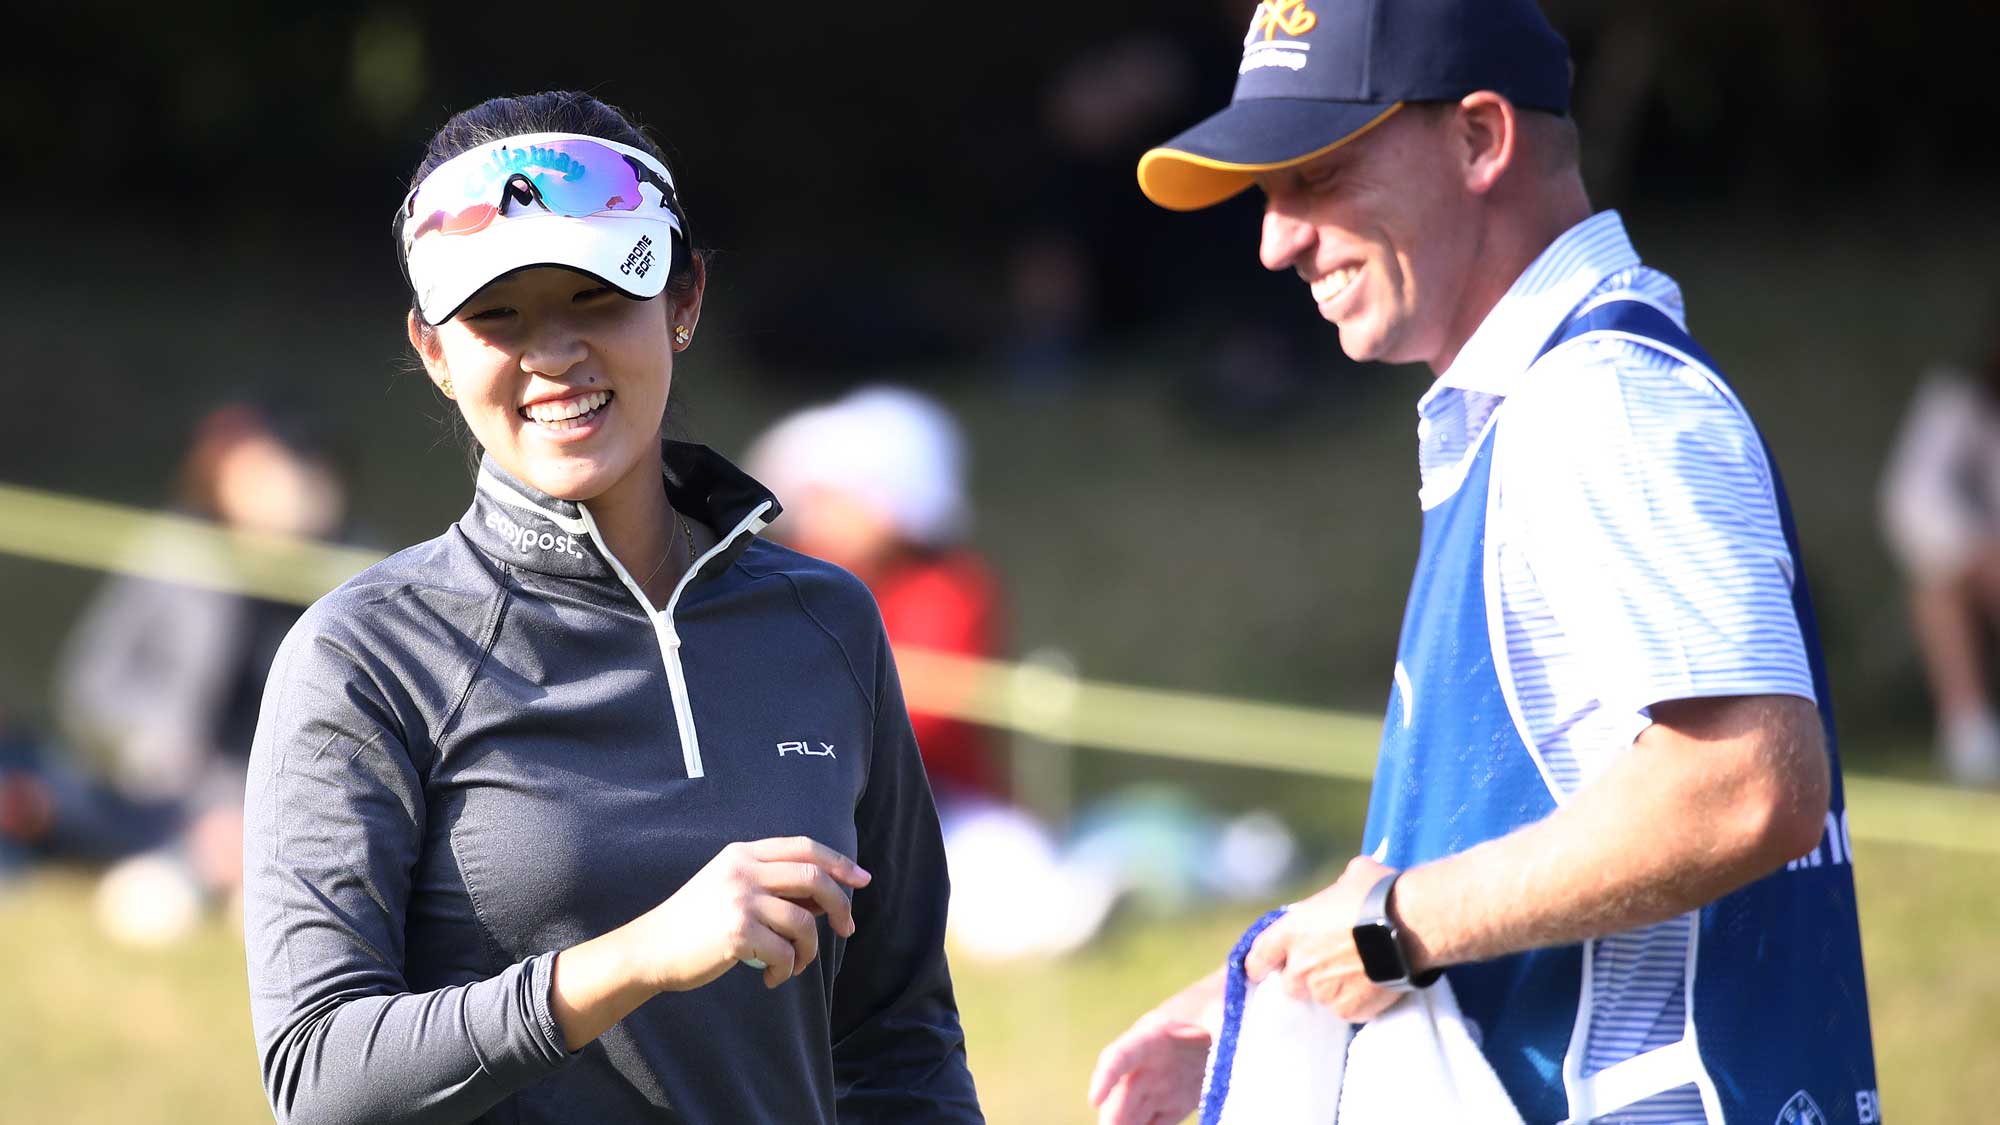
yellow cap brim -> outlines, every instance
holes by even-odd
[[[1405,103],[1397,101],[1365,123],[1331,143],[1305,153],[1277,161],[1255,163],[1235,162],[1171,147],[1157,147],[1145,152],[1138,163],[1137,176],[1139,187],[1149,200],[1166,209],[1185,212],[1202,209],[1225,201],[1251,186],[1258,175],[1292,167],[1317,159],[1368,133],[1403,107]]]

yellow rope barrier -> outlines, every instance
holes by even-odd
[[[1051,665],[973,659],[930,651],[899,648],[897,657],[911,707],[1032,736],[1048,743],[1238,767],[1260,768],[1355,781],[1371,778],[1381,719],[1373,716],[1086,680]],[[163,579],[301,604],[309,602],[381,557],[374,552],[305,540],[230,531],[202,521],[0,484],[0,554]],[[1851,836],[1860,840],[2000,855],[2000,795],[1849,773],[1846,778]]]

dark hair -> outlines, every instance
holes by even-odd
[[[444,163],[476,147],[525,133],[566,132],[602,138],[645,151],[673,171],[659,145],[630,114],[579,91],[547,91],[528,95],[496,97],[455,114],[433,135],[409,182],[413,187]],[[668,204],[680,223],[681,235],[674,240],[666,294],[682,299],[691,292],[696,280],[696,261],[706,256],[693,246],[687,212],[678,194],[678,187]],[[397,229],[398,254],[401,250],[400,218]],[[413,311],[420,313],[413,294]]]
[[[297,401],[282,396],[226,401],[211,408],[194,425],[175,485],[178,506],[210,520],[220,516],[218,493],[221,468],[226,456],[247,441],[262,439],[278,443],[296,460],[315,463],[344,478],[347,470],[343,453],[319,417]]]

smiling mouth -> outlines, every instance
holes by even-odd
[[[1362,266],[1356,265],[1336,270],[1312,282],[1310,286],[1312,295],[1317,303],[1323,304],[1345,294],[1361,276],[1363,271]]]
[[[566,399],[534,403],[519,408],[518,413],[523,419],[552,430],[561,431],[579,428],[592,422],[606,409],[614,396],[611,391],[599,391]]]

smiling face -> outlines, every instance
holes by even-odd
[[[621,487],[656,489],[661,468],[660,431],[672,381],[675,325],[693,326],[700,311],[701,275],[683,296],[673,290],[650,300],[633,300],[591,278],[563,268],[537,267],[506,275],[485,286],[450,320],[428,331],[413,315],[410,338],[432,379],[456,402],[479,444],[511,475],[550,496],[582,502],[598,499]]]
[[[1307,284],[1321,315],[1338,326],[1343,350],[1356,361],[1437,363],[1455,348],[1456,321],[1480,253],[1482,229],[1478,193],[1469,186],[1449,116],[1410,106],[1347,144],[1304,164],[1258,177],[1266,202],[1259,255],[1267,269],[1293,269]]]

